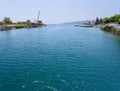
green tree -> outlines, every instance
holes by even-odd
[[[99,19],[97,16],[95,23],[95,25],[96,25],[100,24]]]
[[[105,23],[110,23],[110,18],[106,17],[103,21]]]
[[[119,13],[118,15],[113,16],[115,17],[115,21],[113,22],[118,22],[120,18],[120,17]]]
[[[12,22],[10,18],[9,17],[5,17],[3,21],[5,24],[12,24]]]
[[[31,23],[31,20],[26,20],[26,23]]]
[[[99,21],[100,24],[103,23],[103,19],[101,17]]]
[[[29,27],[31,24],[31,20],[26,20],[26,23]]]
[[[120,14],[115,15],[110,17],[108,17],[104,19],[104,23],[105,23],[117,22],[118,23],[120,18]]]
[[[3,23],[4,22],[0,21],[0,25],[3,25]]]
[[[119,25],[120,23],[120,18],[118,21]]]

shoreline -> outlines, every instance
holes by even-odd
[[[74,26],[77,27],[81,27],[88,28],[92,27],[93,28],[98,28],[103,31],[110,32],[116,35],[119,35],[120,37],[120,24],[114,23],[107,23],[109,24],[105,24],[91,25],[80,25],[78,24]]]
[[[16,29],[29,28],[35,28],[39,27],[48,26],[44,24],[32,23],[30,25],[26,24],[20,24],[14,23],[16,24],[6,24],[0,25],[0,31],[4,31],[9,30]]]

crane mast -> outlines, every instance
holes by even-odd
[[[37,23],[39,20],[40,14],[41,12],[39,10],[37,18]]]

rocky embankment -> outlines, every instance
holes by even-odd
[[[101,30],[108,32],[110,32],[116,35],[120,35],[120,24],[112,23],[108,24],[102,25],[99,26]]]

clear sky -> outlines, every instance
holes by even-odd
[[[96,18],[97,16],[102,18],[108,16],[114,15],[115,14],[119,14],[120,12],[120,0],[0,0],[0,20],[1,20],[6,16],[10,17],[13,21],[17,21],[29,19],[33,21],[33,20],[37,18],[37,15],[38,11],[41,11],[40,20],[41,20],[45,23],[60,23],[76,21],[87,20],[91,20]]]

